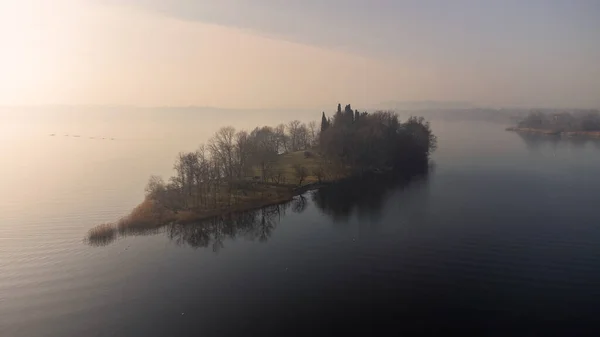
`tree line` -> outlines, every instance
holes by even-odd
[[[429,123],[421,117],[410,117],[406,122],[401,123],[397,114],[391,111],[380,111],[372,113],[353,111],[350,105],[346,105],[343,111],[339,104],[337,110],[332,118],[327,118],[324,112],[322,116],[320,138],[320,149],[324,156],[340,163],[346,168],[355,172],[382,169],[395,169],[426,162],[430,154],[437,148],[437,137],[432,133]]]
[[[175,174],[167,181],[157,176],[151,177],[146,188],[146,199],[159,203],[165,209],[176,212],[187,209],[212,209],[231,206],[238,203],[247,203],[265,198],[277,199],[290,191],[290,180],[286,181],[286,175],[277,159],[282,153],[304,151],[306,156],[313,155],[312,162],[317,165],[309,169],[301,163],[294,164],[292,168],[295,176],[294,184],[301,185],[308,176],[314,176],[319,182],[325,179],[333,180],[360,172],[404,168],[411,164],[427,162],[430,153],[436,148],[437,141],[428,124],[423,118],[411,117],[402,124],[395,113],[388,111],[370,113],[353,110],[349,104],[343,110],[339,103],[337,109],[330,119],[322,112],[320,129],[315,121],[307,124],[295,120],[275,127],[263,126],[249,131],[236,129],[230,126],[219,129],[207,143],[200,145],[196,151],[179,153],[174,165]]]
[[[600,131],[600,113],[596,110],[579,110],[571,112],[563,112],[549,113],[537,110],[533,110],[521,121],[520,121],[518,126],[521,128],[528,128],[559,131]]]
[[[245,130],[237,130],[230,126],[220,128],[206,144],[201,144],[196,151],[179,153],[174,165],[175,175],[165,182],[161,177],[155,176],[151,177],[146,188],[146,195],[149,199],[158,201],[165,207],[172,210],[203,207],[215,207],[219,205],[230,205],[253,189],[251,181],[281,183],[284,175],[274,164],[279,154],[311,149],[317,145],[319,131],[316,122],[306,123],[295,120],[285,124],[281,124],[275,127],[266,126],[258,127],[249,132]]]

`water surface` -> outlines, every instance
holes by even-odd
[[[410,179],[339,186],[308,194],[287,205],[271,207],[233,219],[218,219],[203,225],[169,226],[152,233],[122,236],[106,246],[90,246],[81,240],[90,226],[122,217],[142,199],[144,184],[150,174],[169,175],[176,152],[193,149],[219,126],[230,124],[247,127],[257,123],[291,119],[265,115],[255,121],[233,116],[158,113],[125,118],[120,115],[95,112],[84,118],[75,113],[48,115],[43,120],[5,115],[0,130],[1,159],[0,168],[0,336],[52,336],[313,335],[360,331],[370,334],[403,332],[458,331],[487,335],[525,335],[574,334],[595,329],[594,318],[600,303],[600,228],[597,215],[600,198],[600,143],[592,141],[521,135],[504,131],[504,124],[461,121],[432,121],[440,145],[429,172]]]

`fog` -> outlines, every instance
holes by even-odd
[[[77,105],[198,106],[244,109],[320,109],[342,102],[351,102],[357,106],[368,106],[387,101],[461,101],[485,107],[526,106],[597,108],[600,104],[597,93],[600,89],[600,47],[597,37],[600,9],[596,1],[559,2],[499,1],[485,4],[470,0],[417,2],[365,1],[308,1],[301,6],[270,1],[231,0],[227,1],[83,0],[52,0],[3,1],[0,5],[0,39],[3,52],[0,56],[0,105],[62,104]]]

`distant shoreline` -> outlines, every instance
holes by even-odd
[[[525,133],[533,133],[546,135],[553,136],[576,137],[583,137],[600,138],[600,131],[565,131],[542,129],[529,128],[515,127],[508,127],[505,131],[511,131]]]

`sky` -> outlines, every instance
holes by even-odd
[[[600,0],[489,0],[413,0],[311,0],[295,1],[273,0],[53,0],[0,0],[0,105],[29,105],[62,104],[159,106],[210,106],[228,108],[304,108],[328,106],[344,101],[358,106],[387,101],[464,101],[483,106],[600,107]]]

